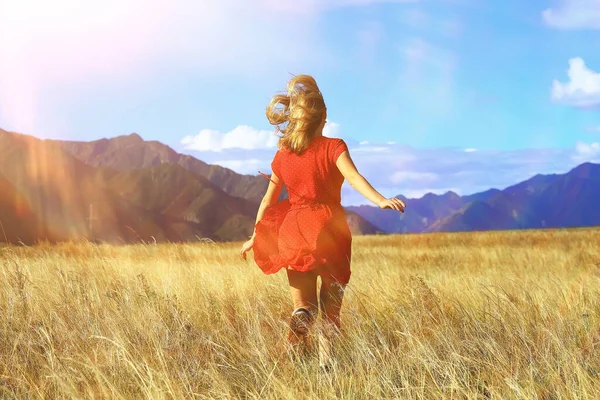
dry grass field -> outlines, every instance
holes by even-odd
[[[563,230],[358,237],[354,238],[353,273],[342,313],[344,329],[333,372],[320,374],[314,353],[302,361],[292,359],[286,347],[285,334],[291,306],[284,272],[265,277],[252,261],[244,262],[238,255],[239,244],[155,244],[119,247],[87,244],[0,248],[0,398],[129,398],[368,399],[385,398],[446,399],[598,399],[600,394],[600,229]]]

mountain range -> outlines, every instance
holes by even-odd
[[[114,242],[149,241],[177,241],[192,240],[198,237],[208,237],[217,240],[236,240],[248,235],[252,226],[252,213],[255,207],[252,202],[228,195],[204,177],[191,174],[177,164],[165,164],[154,167],[138,169],[136,173],[105,167],[92,166],[75,157],[63,148],[62,143],[0,131],[0,184],[2,188],[0,216],[2,228],[0,241],[31,243],[37,240],[56,241],[83,238]],[[186,196],[190,191],[199,197],[187,202],[203,201],[202,206],[211,208],[193,210],[184,206]],[[166,206],[176,201],[182,204],[177,213]]]
[[[0,130],[0,241],[29,244],[41,240],[57,241],[84,238],[108,242],[124,243],[139,241],[192,241],[206,238],[218,241],[243,240],[251,234],[259,205],[268,185],[268,180],[261,176],[241,175],[229,169],[205,163],[191,156],[180,154],[164,144],[154,141],[145,141],[137,134],[89,142],[43,140],[30,136]],[[354,234],[373,234],[378,230],[356,213],[348,212],[348,221]]]
[[[397,196],[407,203],[407,211],[403,214],[390,214],[381,209],[369,206],[347,207],[349,211],[356,212],[382,231],[393,233],[445,232],[519,229],[576,227],[595,226],[600,225],[600,164],[584,163],[563,174],[536,175],[527,180],[501,190],[493,189],[463,197],[451,191],[442,195],[428,194],[418,199],[407,199],[401,195]]]
[[[269,181],[260,175],[242,175],[223,167],[208,164],[191,156],[182,154],[157,141],[146,141],[136,134],[88,142],[47,140],[0,130],[0,241],[30,243],[40,240],[58,241],[81,238],[120,243],[142,241],[193,241],[204,238],[220,241],[243,240],[251,234],[259,204]],[[397,233],[562,227],[600,225],[600,178],[600,165],[585,163],[563,175],[539,175],[503,190],[493,189],[464,197],[450,191],[442,195],[428,194],[415,200],[399,195],[407,204],[407,212],[402,214],[369,206],[346,207],[347,219],[353,234]]]

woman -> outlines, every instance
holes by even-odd
[[[247,251],[253,249],[255,262],[268,275],[286,267],[294,309],[290,322],[289,340],[294,344],[305,344],[309,329],[318,314],[319,304],[323,316],[324,328],[320,343],[321,366],[327,366],[332,335],[339,333],[341,304],[344,290],[350,279],[351,235],[341,203],[341,186],[345,179],[366,198],[383,209],[391,209],[404,212],[405,204],[397,198],[387,199],[375,190],[357,170],[343,140],[323,137],[322,132],[326,122],[327,112],[322,95],[313,77],[306,75],[294,76],[288,83],[286,94],[274,95],[266,111],[267,118],[280,134],[278,149],[271,164],[272,172],[269,185],[258,211],[253,236],[242,246],[240,254],[245,260]],[[278,201],[283,183],[288,188],[289,200]],[[317,298],[316,284],[318,275],[321,277],[321,288]]]

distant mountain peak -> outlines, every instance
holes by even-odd
[[[133,145],[137,144],[141,144],[145,142],[143,138],[137,133],[130,133],[132,134],[118,136],[112,140],[120,143],[124,143]]]
[[[446,199],[453,199],[460,198],[460,195],[450,190],[442,194],[437,194],[429,192],[420,198],[423,199],[427,200],[435,198]]]
[[[600,164],[596,164],[589,162],[585,162],[572,169],[569,173],[578,177],[593,178],[600,178]]]
[[[451,198],[456,198],[461,197],[458,194],[451,190],[446,192],[440,197]]]

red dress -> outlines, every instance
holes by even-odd
[[[317,136],[312,141],[307,150],[300,155],[284,149],[279,149],[275,155],[271,165],[273,172],[288,189],[289,199],[277,202],[266,209],[262,218],[257,224],[253,250],[255,262],[267,274],[275,273],[284,267],[299,271],[306,271],[317,269],[320,275],[326,273],[343,284],[348,283],[351,274],[350,267],[352,237],[346,219],[345,211],[341,205],[341,188],[344,178],[335,164],[338,158],[348,148],[343,140]]]

